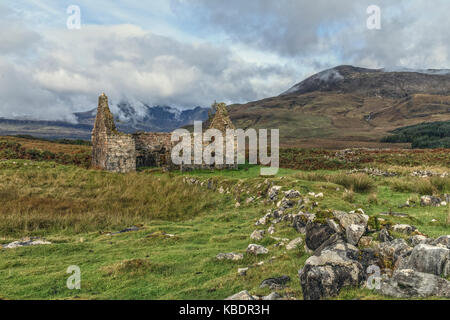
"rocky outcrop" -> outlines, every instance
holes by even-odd
[[[311,256],[306,262],[304,267],[300,273],[300,281],[302,288],[304,300],[317,300],[337,295],[344,286],[359,286],[365,278],[363,266],[358,262],[347,257],[346,253],[339,253],[338,251],[326,250],[319,256]]]
[[[403,269],[395,272],[391,278],[383,279],[380,284],[380,288],[378,290],[381,294],[398,298],[410,298],[423,297],[438,296],[450,298],[450,282],[442,278],[432,274],[419,272],[411,269]]]
[[[405,269],[412,269],[419,272],[422,272],[446,277],[450,275],[450,249],[442,246],[435,246],[424,244],[418,244],[412,251],[407,261],[401,266]]]

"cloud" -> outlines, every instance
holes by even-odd
[[[111,101],[117,103],[123,100],[141,101],[150,105],[169,105],[181,108],[199,106],[208,106],[215,100],[230,102],[243,102],[279,93],[292,82],[293,72],[282,66],[251,63],[242,59],[225,46],[204,42],[186,43],[167,37],[157,35],[131,24],[106,26],[94,25],[83,25],[80,30],[72,30],[51,28],[37,34],[26,29],[24,25],[10,29],[6,26],[5,34],[13,34],[15,30],[21,30],[19,34],[25,34],[20,41],[4,44],[0,56],[8,57],[0,66],[0,91],[3,98],[0,102],[0,116],[48,119],[71,119],[71,112],[82,111],[95,107],[97,96],[102,92],[108,93]],[[26,57],[21,53],[33,48],[31,56]]]
[[[136,0],[108,2],[104,0],[96,2],[81,0],[82,30],[66,30],[65,25],[66,14],[65,7],[71,1],[18,1],[7,6],[0,4],[0,26],[2,33],[0,44],[0,117],[24,117],[46,119],[72,119],[71,112],[88,110],[96,105],[97,95],[104,91],[113,103],[126,100],[154,105],[169,105],[180,108],[210,105],[215,99],[231,103],[250,101],[280,94],[299,81],[312,74],[340,64],[351,64],[363,67],[384,68],[402,67],[422,69],[435,68],[450,68],[448,33],[450,21],[447,17],[450,6],[447,0],[436,0],[431,7],[426,0],[376,0],[381,9],[382,30],[367,30],[367,8],[373,1],[333,0],[250,0],[246,1],[230,0],[169,0],[148,5]]]
[[[401,0],[397,1],[381,0],[376,1],[368,0],[357,1],[349,0],[311,0],[250,0],[246,1],[232,0],[225,1],[217,0],[172,0],[173,9],[181,18],[194,23],[199,32],[212,33],[222,33],[224,37],[229,37],[234,42],[242,42],[258,50],[274,53],[281,57],[286,57],[303,61],[308,66],[316,66],[321,68],[332,67],[337,61],[341,64],[353,64],[365,67],[380,67],[401,66],[415,68],[443,68],[450,64],[448,53],[450,46],[448,41],[450,21],[447,17],[450,9],[450,3],[445,0],[434,1],[432,7],[429,1],[421,0]],[[366,26],[368,15],[365,10],[372,4],[378,5],[381,9],[382,30],[368,30]]]

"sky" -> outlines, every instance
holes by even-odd
[[[182,109],[198,106],[209,107],[215,100],[229,103],[243,103],[277,95],[309,76],[322,70],[344,64],[370,68],[400,68],[439,69],[450,68],[449,48],[450,0],[426,0],[245,0],[117,0],[113,1],[99,0],[1,0],[0,6],[0,117],[9,118],[75,121],[73,112],[90,110],[96,106],[98,96],[104,91],[113,103],[127,101],[134,104],[167,105]],[[366,10],[371,4],[380,7],[380,29],[368,29],[367,20],[372,16]],[[80,29],[68,28],[67,23],[74,13],[67,8],[76,5],[80,10]]]

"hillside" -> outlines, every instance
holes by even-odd
[[[349,66],[341,66],[319,73],[297,84],[279,96],[252,102],[230,106],[230,116],[238,128],[280,128],[281,145],[290,146],[335,148],[356,147],[376,147],[385,145],[379,143],[380,139],[396,128],[422,123],[450,120],[450,76],[447,70],[414,70],[390,72],[383,70],[366,69]]]

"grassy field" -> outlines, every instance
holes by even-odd
[[[289,169],[281,169],[275,178],[259,177],[259,166],[244,166],[238,170],[164,173],[156,168],[128,174],[116,174],[87,169],[82,166],[66,165],[50,161],[39,161],[23,159],[3,159],[0,163],[0,245],[28,237],[43,237],[53,244],[0,250],[0,299],[222,299],[242,290],[249,290],[252,294],[267,295],[270,290],[258,288],[261,281],[270,277],[288,275],[292,280],[281,293],[301,300],[302,294],[297,273],[309,255],[302,249],[287,251],[281,246],[275,246],[278,241],[268,235],[259,243],[269,248],[269,254],[257,258],[245,255],[243,260],[233,262],[216,260],[215,255],[224,252],[245,253],[248,244],[256,242],[249,237],[256,228],[253,223],[275,205],[264,200],[269,184],[284,186],[282,190],[295,189],[306,195],[311,191],[325,193],[316,210],[328,209],[347,210],[363,208],[371,217],[390,210],[408,214],[406,218],[382,216],[392,223],[408,223],[432,237],[450,233],[450,207],[424,207],[398,208],[409,199],[416,199],[423,193],[450,193],[450,178],[422,178],[408,176],[416,167],[379,165],[399,173],[398,177],[373,177],[362,173],[348,174],[348,170],[330,168],[312,171]],[[70,290],[66,287],[67,269],[71,264],[81,267],[81,290]],[[367,290],[348,288],[336,299],[385,299]],[[276,232],[273,237],[293,239],[299,236],[289,223],[276,224]],[[140,230],[115,234],[110,233],[137,225]],[[239,276],[236,269],[249,266],[248,276]],[[430,168],[440,173],[449,169],[444,164]],[[256,197],[256,201],[245,203],[250,196]],[[194,178],[198,184],[186,183]]]

